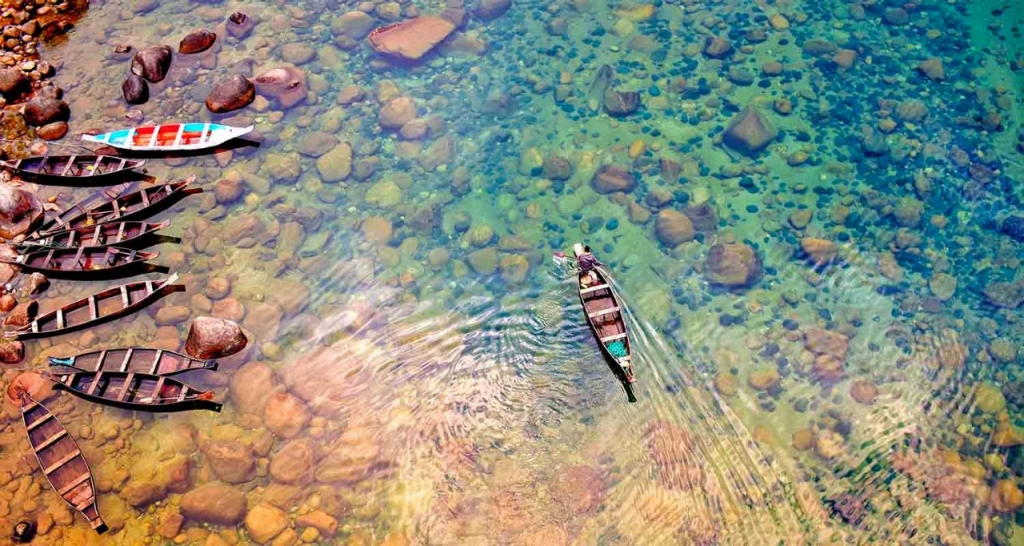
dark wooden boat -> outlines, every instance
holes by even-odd
[[[106,349],[84,353],[69,357],[49,357],[49,365],[66,367],[85,372],[108,371],[129,372],[156,375],[171,375],[194,370],[217,370],[218,365],[215,360],[200,360],[172,351],[151,348],[131,347],[125,348]]]
[[[55,336],[73,332],[111,321],[135,313],[171,293],[185,290],[185,286],[173,284],[178,276],[174,274],[161,281],[138,281],[111,288],[44,314],[29,324],[16,330],[5,332],[4,337],[10,340],[23,340]]]
[[[197,178],[191,175],[187,180],[146,187],[133,192],[123,194],[66,218],[63,226],[58,229],[38,230],[34,239],[52,235],[57,231],[95,225],[104,223],[146,218],[155,214],[174,201],[173,197],[203,192],[201,188],[188,188]]]
[[[29,239],[18,245],[23,248],[56,248],[63,249],[70,248],[115,246],[129,247],[137,241],[153,234],[169,225],[170,221],[154,222],[127,221],[98,224],[94,226],[87,226],[56,232],[49,236],[38,239]]]
[[[27,392],[21,391],[20,396],[21,411],[30,444],[38,461],[40,468],[53,488],[71,507],[84,515],[97,533],[102,534],[108,529],[99,513],[96,498],[96,489],[90,468],[76,441],[50,411],[30,397]]]
[[[26,158],[13,161],[0,161],[0,168],[6,168],[23,178],[39,183],[69,186],[87,186],[103,184],[119,176],[125,175],[133,169],[140,168],[145,164],[145,160],[120,158],[120,157],[100,155],[84,155],[54,156],[46,155]]]
[[[171,377],[130,372],[99,371],[52,374],[49,378],[54,381],[56,389],[65,390],[74,395],[90,402],[132,410],[152,412],[172,412],[196,409],[204,409],[219,412],[222,405],[213,401],[211,392],[197,390]]]
[[[52,278],[70,278],[83,279],[102,275],[103,276],[142,265],[147,261],[158,257],[158,252],[146,252],[111,246],[94,246],[88,247],[53,249],[44,249],[17,256],[13,258],[0,257],[0,263],[8,263],[17,266],[24,270],[41,272]]]
[[[69,220],[78,216],[99,205],[113,200],[132,186],[132,182],[126,182],[92,193],[86,198],[61,212],[55,217],[47,221],[34,233],[30,235],[28,239],[35,239],[54,232],[68,229]]]
[[[592,282],[587,286],[583,286],[584,273],[577,273],[577,283],[580,300],[592,331],[604,354],[619,365],[629,384],[635,382],[632,360],[632,349],[620,305],[603,273],[594,268],[593,272],[597,277],[597,282]]]

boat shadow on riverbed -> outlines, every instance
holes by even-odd
[[[138,150],[118,149],[108,146],[99,147],[95,153],[102,153],[106,155],[115,155],[122,158],[143,159],[185,159],[213,155],[217,153],[230,151],[246,155],[261,147],[261,142],[244,138],[236,138],[212,148],[207,148],[195,150],[155,150],[151,151],[145,150]]]

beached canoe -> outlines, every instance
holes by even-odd
[[[219,412],[222,405],[213,401],[211,392],[198,390],[170,377],[140,373],[126,372],[100,371],[51,374],[49,378],[55,382],[54,389],[64,390],[78,397],[91,402],[131,410],[153,412],[171,412],[201,409]]]
[[[41,248],[70,249],[85,247],[98,247],[117,246],[129,248],[140,241],[169,226],[169,221],[155,222],[129,221],[125,222],[112,222],[80,227],[56,232],[49,236],[38,239],[27,239],[18,245],[24,250],[33,250]]]
[[[43,273],[52,278],[77,279],[84,279],[109,276],[133,269],[137,270],[149,260],[158,257],[158,252],[146,252],[112,246],[98,247],[59,248],[43,249],[16,256],[12,258],[0,257],[0,263],[6,263],[17,266],[24,271],[34,271]]]
[[[138,281],[107,289],[90,296],[41,315],[29,324],[16,330],[4,332],[4,338],[11,340],[23,340],[55,336],[77,331],[101,324],[135,313],[171,293],[185,290],[185,285],[172,284],[177,281],[177,274],[173,275],[161,281]]]
[[[171,375],[194,370],[217,370],[218,365],[215,360],[200,360],[172,351],[160,349],[137,347],[106,349],[83,353],[69,357],[49,357],[49,365],[71,368],[75,370],[88,372],[111,371],[141,373],[153,375]]]
[[[619,365],[627,381],[631,383],[635,381],[632,359],[632,348],[620,305],[609,283],[601,271],[594,269],[598,281],[583,285],[584,274],[577,273],[577,284],[581,303],[591,329],[602,351],[606,356]]]
[[[90,468],[77,443],[67,430],[49,410],[31,398],[26,392],[22,391],[20,395],[20,408],[29,441],[41,470],[53,488],[71,507],[85,516],[94,530],[101,535],[108,529],[99,513],[96,498],[96,488]]]
[[[39,229],[30,239],[37,239],[50,236],[57,232],[104,223],[131,220],[139,220],[150,217],[173,203],[178,197],[202,192],[202,188],[188,187],[197,179],[194,175],[182,181],[144,187],[136,191],[118,195],[104,202],[99,203],[88,209],[78,210],[76,214],[66,216],[62,218],[63,223],[59,228]]]
[[[108,183],[111,179],[128,174],[131,170],[142,167],[146,160],[100,155],[82,155],[56,156],[44,155],[9,161],[0,161],[0,168],[5,168],[22,178],[28,179],[36,183],[83,187]]]
[[[109,202],[128,190],[132,186],[132,182],[126,182],[94,192],[84,199],[61,212],[55,217],[47,221],[35,232],[28,238],[38,238],[46,234],[68,229],[68,221],[103,203]]]
[[[140,127],[120,130],[94,135],[82,135],[83,140],[127,150],[144,151],[178,151],[199,150],[220,145],[232,139],[246,135],[253,130],[254,126],[240,128],[210,123],[185,123]]]

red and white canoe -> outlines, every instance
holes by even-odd
[[[245,135],[253,131],[254,126],[242,127],[234,127],[211,123],[184,123],[132,128],[94,135],[82,135],[83,140],[127,150],[152,151],[169,151],[198,150],[216,146],[235,138]]]

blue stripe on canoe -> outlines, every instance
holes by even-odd
[[[201,132],[203,129],[205,124],[201,123],[187,123],[184,127],[184,132]]]
[[[108,134],[107,142],[113,144],[123,144],[131,131],[126,129],[112,132]]]

